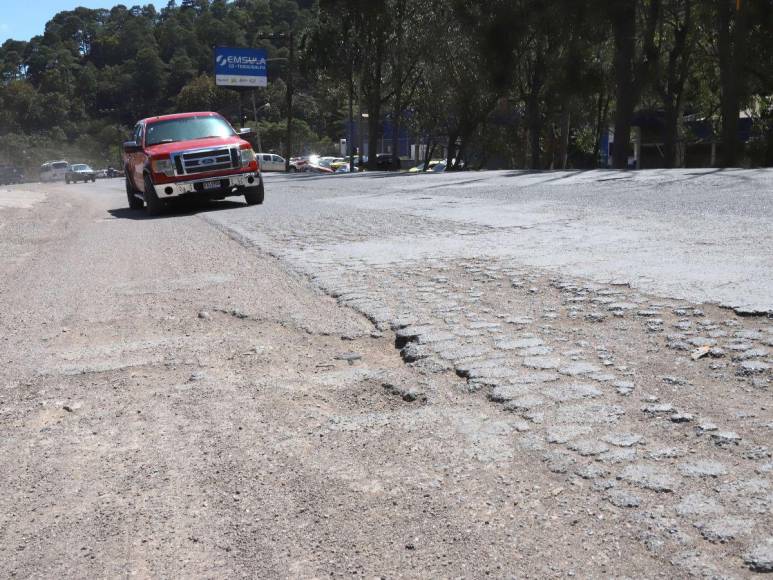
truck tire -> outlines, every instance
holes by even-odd
[[[247,205],[259,205],[263,203],[264,199],[264,186],[263,181],[261,176],[259,183],[257,187],[246,188],[244,196],[246,201]]]
[[[144,179],[144,196],[147,214],[151,216],[157,216],[164,210],[164,204],[158,197],[149,175],[145,174]]]
[[[127,196],[128,204],[131,210],[138,210],[142,209],[144,204],[142,200],[136,196],[136,191],[129,178],[127,174],[125,180],[125,184]]]

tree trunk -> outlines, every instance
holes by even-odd
[[[448,139],[448,143],[446,159],[446,168],[450,169],[456,156],[456,143],[459,136],[457,132],[450,132]]]
[[[670,95],[665,100],[665,113],[663,138],[664,148],[664,167],[672,169],[675,165],[675,159],[677,135],[678,110]]]
[[[378,168],[377,162],[378,146],[381,137],[380,108],[380,94],[378,99],[373,99],[369,101],[369,109],[368,126],[369,130],[368,141],[368,160],[367,165],[368,169],[374,170]]]
[[[613,19],[614,38],[616,51],[614,63],[614,68],[616,83],[616,103],[613,156],[613,167],[619,169],[626,169],[630,144],[631,125],[636,99],[633,74],[633,63],[635,54],[636,3],[629,0],[621,0],[615,3]]]
[[[541,156],[540,140],[541,134],[541,121],[539,107],[539,97],[533,90],[527,100],[527,109],[526,113],[527,117],[529,140],[529,150],[530,154],[529,169],[537,170],[541,168],[540,160]]]
[[[368,65],[374,68],[368,71],[369,76],[366,88],[367,93],[369,134],[368,139],[368,159],[367,168],[373,170],[377,169],[377,162],[378,146],[381,135],[382,78],[382,70],[384,54],[384,43],[383,39],[376,40],[376,45],[373,62]]]
[[[568,150],[571,116],[568,106],[565,104],[563,108],[561,119],[559,153],[559,167],[562,169],[566,169],[568,165]]]
[[[355,168],[355,158],[353,137],[354,129],[354,63],[350,58],[349,67],[349,88],[348,117],[347,146],[347,153],[349,160],[349,166],[350,172],[354,172]]]
[[[597,165],[600,151],[602,134],[605,128],[605,123],[609,99],[605,98],[604,89],[602,88],[599,93],[597,102],[596,129],[594,147],[592,158]]]
[[[392,145],[392,163],[395,168],[400,168],[399,142],[400,122],[401,113],[395,108],[392,121],[392,133],[391,137]]]
[[[740,99],[744,86],[743,69],[745,65],[743,61],[745,57],[745,11],[743,3],[739,5],[737,9],[725,0],[716,0],[716,4],[718,20],[718,45],[721,89],[720,94],[720,106],[722,121],[722,160],[721,165],[725,167],[736,166],[738,159],[738,123],[740,107]]]
[[[396,4],[396,20],[397,36],[395,42],[395,57],[392,74],[393,81],[394,103],[392,123],[392,165],[396,168],[400,168],[399,136],[401,123],[403,104],[403,64],[404,24],[406,8],[406,0],[399,0]]]

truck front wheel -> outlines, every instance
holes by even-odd
[[[262,178],[260,178],[259,185],[256,187],[246,188],[244,196],[246,201],[247,205],[259,205],[263,203],[264,199],[264,186]]]
[[[144,175],[144,198],[148,215],[155,216],[160,214],[163,210],[164,204],[158,197],[155,191],[155,189],[149,175]]]
[[[130,209],[135,210],[139,210],[143,208],[143,201],[136,196],[136,191],[129,178],[128,175],[125,178],[125,184],[128,203]]]

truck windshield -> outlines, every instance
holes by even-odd
[[[188,117],[155,122],[147,125],[145,141],[146,147],[162,143],[167,143],[213,137],[228,137],[235,134],[233,128],[222,118],[210,116],[204,117]]]

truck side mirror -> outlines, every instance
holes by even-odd
[[[128,154],[140,152],[142,149],[140,145],[135,141],[127,141],[123,143],[123,151]]]

